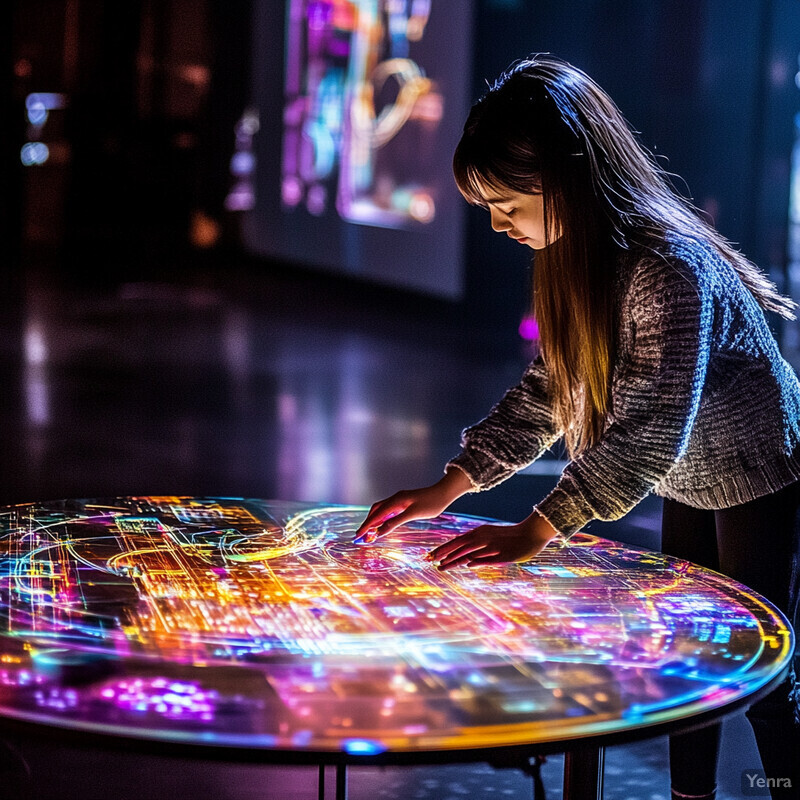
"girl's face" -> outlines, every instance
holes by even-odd
[[[488,187],[483,187],[482,195],[490,212],[492,228],[498,232],[503,232],[520,243],[536,250],[544,248],[546,244],[543,197],[541,193],[532,194],[516,192],[510,189],[501,191]],[[561,230],[550,231],[549,243],[560,237]]]

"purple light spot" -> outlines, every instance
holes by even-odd
[[[528,341],[534,341],[539,339],[539,329],[535,318],[527,316],[520,321],[518,330],[520,337]]]

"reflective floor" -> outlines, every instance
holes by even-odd
[[[502,334],[477,328],[445,305],[309,275],[205,265],[178,277],[128,280],[77,281],[57,270],[34,269],[23,276],[18,297],[8,300],[0,324],[0,445],[3,449],[0,503],[75,497],[139,494],[241,495],[330,503],[368,504],[394,491],[436,480],[446,459],[457,452],[460,428],[480,418],[520,373],[529,354],[516,338],[514,319]],[[317,796],[315,770],[181,763],[162,757],[138,757],[15,739],[0,751],[0,779],[21,797],[142,798],[152,797],[301,798]],[[530,798],[530,779],[517,771],[478,766],[353,771],[350,798]],[[608,750],[606,798],[668,798],[665,742],[659,740]],[[555,481],[555,468],[520,476],[490,492],[461,499],[453,510],[514,520],[522,518]],[[760,766],[747,724],[739,716],[727,723],[719,797],[738,797],[742,769]],[[622,521],[595,526],[594,533],[639,545],[658,548],[658,501],[649,499]],[[560,758],[551,758],[543,769],[549,797],[558,796]]]
[[[57,274],[26,275],[21,320],[24,359],[16,375],[6,360],[3,383],[18,394],[15,409],[4,417],[4,440],[21,449],[9,481],[2,488],[2,500],[11,502],[79,494],[180,493],[229,493],[325,502],[363,503],[405,484],[436,479],[446,458],[456,452],[460,427],[481,415],[501,389],[516,379],[524,359],[510,347],[498,348],[479,340],[467,341],[444,321],[427,317],[428,307],[406,299],[401,307],[381,292],[355,297],[348,288],[324,281],[264,280],[252,287],[218,272],[199,283],[146,281],[77,288]]]

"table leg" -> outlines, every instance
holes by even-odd
[[[318,800],[325,800],[325,767],[324,763],[319,765],[318,780]]]
[[[564,800],[603,800],[604,748],[600,747],[588,747],[566,752],[564,764],[564,783],[563,796]]]
[[[347,782],[346,765],[341,763],[336,765],[336,792],[335,796],[336,800],[347,800]]]

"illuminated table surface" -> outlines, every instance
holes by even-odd
[[[209,748],[246,749],[277,757],[291,752],[334,763],[378,756],[416,758],[521,746],[552,751],[626,735],[646,736],[744,704],[783,677],[793,650],[793,634],[784,617],[762,597],[721,575],[663,555],[579,533],[565,548],[549,547],[531,563],[440,572],[423,557],[430,548],[485,521],[453,514],[409,525],[368,547],[351,544],[366,509],[234,498],[138,497],[34,504],[0,508],[0,715],[14,720],[91,733]]]

